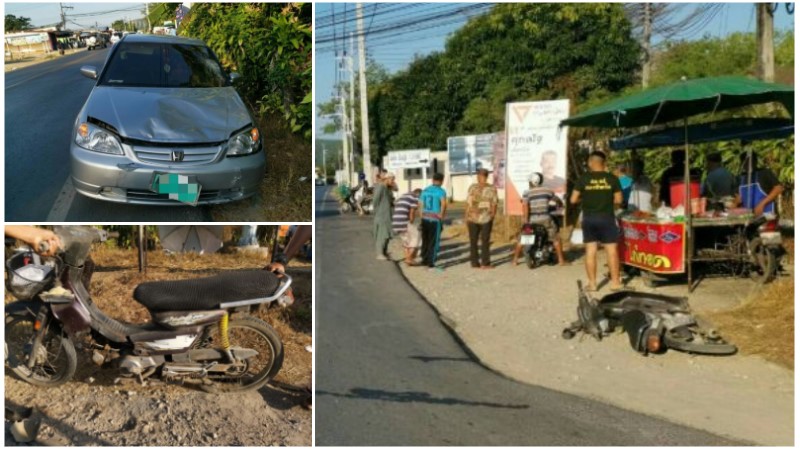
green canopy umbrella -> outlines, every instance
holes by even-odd
[[[647,126],[682,120],[689,116],[756,104],[775,102],[783,104],[790,114],[794,116],[794,90],[792,86],[766,82],[738,76],[726,76],[722,77],[704,78],[679,81],[668,85],[648,89],[641,92],[614,100],[561,121],[562,126],[598,127],[603,128]]]
[[[691,256],[694,249],[689,181],[689,138],[688,117],[708,113],[745,106],[773,102],[780,102],[793,118],[794,114],[794,88],[787,85],[768,83],[753,79],[735,76],[718,77],[683,80],[667,85],[648,89],[641,92],[614,100],[561,121],[560,126],[569,126],[611,128],[621,127],[626,128],[649,126],[682,120],[684,128],[685,162],[684,166],[685,190],[686,229],[689,258],[686,265],[690,293],[692,289],[692,271]]]

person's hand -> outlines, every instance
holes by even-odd
[[[765,205],[763,203],[759,203],[754,209],[753,211],[754,215],[759,216],[763,214]]]
[[[6,235],[21,240],[31,247],[35,252],[45,256],[53,256],[57,254],[62,245],[58,236],[51,231],[39,228],[26,226],[8,226],[6,229]]]
[[[278,262],[273,262],[271,263],[265,267],[265,270],[269,270],[271,272],[275,273],[279,278],[283,275],[285,271],[285,267],[282,263]]]

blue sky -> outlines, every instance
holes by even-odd
[[[433,29],[413,31],[388,39],[367,38],[367,55],[393,72],[402,70],[413,60],[415,55],[424,55],[444,48],[445,38],[466,23],[465,17],[460,23],[453,23]],[[364,28],[377,28],[388,23],[401,21],[422,14],[434,14],[447,8],[455,8],[454,4],[427,4],[363,3]],[[693,37],[700,38],[704,35],[721,36],[740,31],[750,31],[755,29],[755,11],[752,3],[728,3],[723,10],[700,32]],[[337,38],[341,38],[342,30],[345,34],[355,31],[355,3],[316,3],[315,8],[315,40],[332,38],[332,14],[335,13]],[[314,84],[316,96],[315,103],[326,102],[331,96],[335,80],[335,62],[331,43],[315,43],[316,55],[314,75]],[[794,29],[793,16],[787,14],[782,3],[775,15],[775,30]],[[324,126],[325,121],[317,117],[317,130]],[[684,10],[691,11],[696,4],[687,4]],[[322,138],[335,136],[318,134]],[[354,54],[357,58],[357,45]]]
[[[145,3],[119,3],[115,2],[95,3],[63,3],[74,8],[66,11],[68,19],[86,27],[94,27],[96,21],[98,26],[103,27],[110,26],[112,22],[122,19],[132,20],[144,17],[143,11],[145,7]],[[34,26],[52,25],[61,21],[59,3],[5,3],[5,14],[11,14],[30,18]],[[67,29],[77,29],[81,27],[73,23],[68,23]],[[69,18],[73,15],[91,14],[88,16]],[[104,13],[97,15],[93,13]]]

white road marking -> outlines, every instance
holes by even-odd
[[[66,218],[75,197],[76,193],[71,181],[71,176],[68,176],[64,185],[56,198],[52,208],[47,217],[46,222],[63,222]]]

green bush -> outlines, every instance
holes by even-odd
[[[310,141],[312,113],[311,108],[312,64],[311,5],[300,3],[195,3],[180,26],[179,34],[202,39],[213,49],[226,69],[241,76],[235,85],[253,109],[262,115],[275,114],[282,116],[293,133],[298,133]]]

